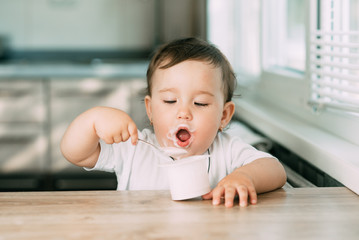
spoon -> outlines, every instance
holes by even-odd
[[[176,158],[186,154],[188,152],[185,149],[173,147],[159,147],[151,143],[141,139],[138,139],[138,141],[140,141],[149,145],[155,148],[162,153],[168,156]]]

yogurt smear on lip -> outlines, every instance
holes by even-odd
[[[191,128],[190,127],[190,126],[186,124],[181,124],[175,127],[176,128],[171,129],[167,135],[167,138],[173,142],[174,146],[181,148],[188,148],[191,144],[193,141],[194,137],[193,132],[196,130]],[[176,137],[177,133],[182,129],[183,129],[189,132],[190,136],[190,138],[189,139],[185,141],[183,146],[180,146],[178,142],[181,141]]]

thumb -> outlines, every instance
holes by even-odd
[[[209,193],[202,195],[202,199],[207,200],[208,200],[212,199],[213,195],[211,190]]]
[[[136,126],[133,122],[132,124],[129,124],[128,129],[129,132],[131,137],[131,142],[133,145],[137,145],[136,144],[138,140],[138,131]]]

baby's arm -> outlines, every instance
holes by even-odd
[[[61,150],[66,159],[76,165],[91,168],[95,166],[100,152],[99,138],[103,140],[108,144],[117,143],[128,140],[131,137],[132,144],[136,144],[138,138],[136,125],[130,117],[124,112],[115,108],[103,107],[95,107],[79,115],[70,125],[64,135],[61,142]]]
[[[279,161],[273,158],[262,158],[254,161],[235,170],[230,174],[221,180],[215,188],[209,193],[203,196],[203,199],[212,199],[213,205],[219,205],[221,202],[221,197],[224,196],[225,206],[228,207],[232,207],[235,196],[238,195],[240,206],[248,206],[248,197],[251,204],[256,204],[257,200],[257,193],[261,193],[273,190],[282,187],[286,181],[286,173]]]

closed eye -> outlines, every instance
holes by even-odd
[[[195,102],[194,104],[197,106],[204,107],[209,105],[210,104],[204,103]]]
[[[168,104],[172,104],[176,103],[176,100],[163,100],[164,103]]]

